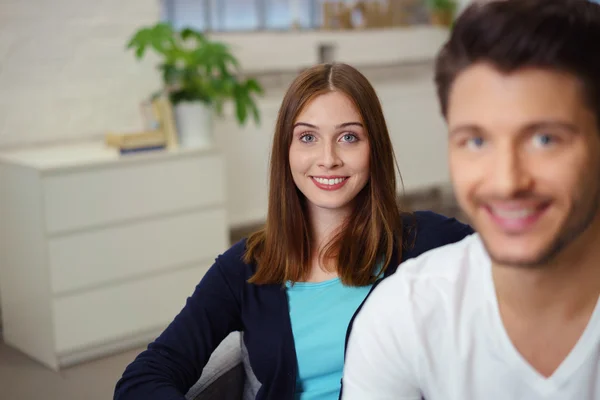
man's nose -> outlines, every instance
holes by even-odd
[[[527,191],[530,189],[533,181],[528,167],[529,163],[523,154],[520,153],[518,149],[509,148],[504,148],[498,150],[493,157],[493,162],[488,170],[489,174],[490,183],[494,188],[496,195],[508,198]]]

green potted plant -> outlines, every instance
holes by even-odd
[[[224,102],[233,101],[237,122],[243,126],[251,116],[257,125],[260,121],[260,113],[257,106],[255,96],[264,93],[261,86],[254,78],[243,78],[238,61],[224,43],[211,40],[202,32],[189,28],[177,30],[167,23],[160,22],[152,26],[144,27],[135,32],[127,44],[127,49],[134,50],[136,59],[141,60],[149,49],[157,53],[161,60],[158,67],[161,72],[164,86],[172,105],[180,143],[183,147],[204,144],[209,141],[212,134],[212,114],[222,115]]]
[[[455,0],[426,0],[426,3],[429,10],[431,22],[434,25],[448,27],[452,25],[455,15],[457,7],[457,4]]]

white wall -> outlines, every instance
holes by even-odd
[[[139,129],[142,121],[138,105],[141,99],[160,85],[152,62],[138,64],[131,53],[124,50],[125,42],[139,25],[156,22],[159,14],[158,0],[0,0],[0,147],[98,135],[102,135],[107,129]]]

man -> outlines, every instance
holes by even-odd
[[[506,0],[471,4],[460,16],[436,63],[436,81],[441,108],[449,129],[449,164],[457,200],[478,233],[457,243],[434,250],[401,265],[397,273],[377,286],[352,325],[347,351],[342,400],[422,399],[433,400],[533,400],[600,399],[600,4],[582,0]]]

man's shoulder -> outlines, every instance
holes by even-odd
[[[457,242],[433,249],[401,264],[395,273],[379,281],[358,314],[352,328],[352,338],[356,352],[368,352],[380,350],[381,360],[387,360],[402,369],[409,379],[417,379],[419,365],[431,355],[437,359],[455,342],[453,334],[459,331],[458,324],[465,320],[464,316],[473,309],[481,306],[480,288],[486,260],[477,234],[473,234]],[[395,353],[392,360],[389,356],[388,352]]]
[[[372,297],[385,301],[392,299],[392,302],[399,304],[405,301],[408,305],[418,300],[422,305],[444,299],[445,295],[458,290],[463,290],[468,281],[473,281],[473,276],[481,274],[483,267],[484,257],[483,248],[478,234],[472,234],[457,242],[433,249],[402,263],[394,274],[383,280],[373,292]]]
[[[441,246],[427,251],[411,259],[407,260],[398,267],[397,273],[390,278],[398,279],[423,280],[451,278],[453,276],[459,275],[462,270],[469,267],[472,263],[472,258],[477,256],[481,247],[480,239],[478,234],[473,234],[463,238],[459,241]]]
[[[476,233],[458,242],[431,250],[401,264],[396,272],[378,283],[369,296],[357,317],[358,332],[368,331],[370,326],[376,326],[379,331],[389,333],[403,343],[402,353],[410,365],[427,348],[436,350],[452,341],[452,333],[459,329],[458,324],[484,304],[483,299],[485,287],[486,256],[479,238]]]

